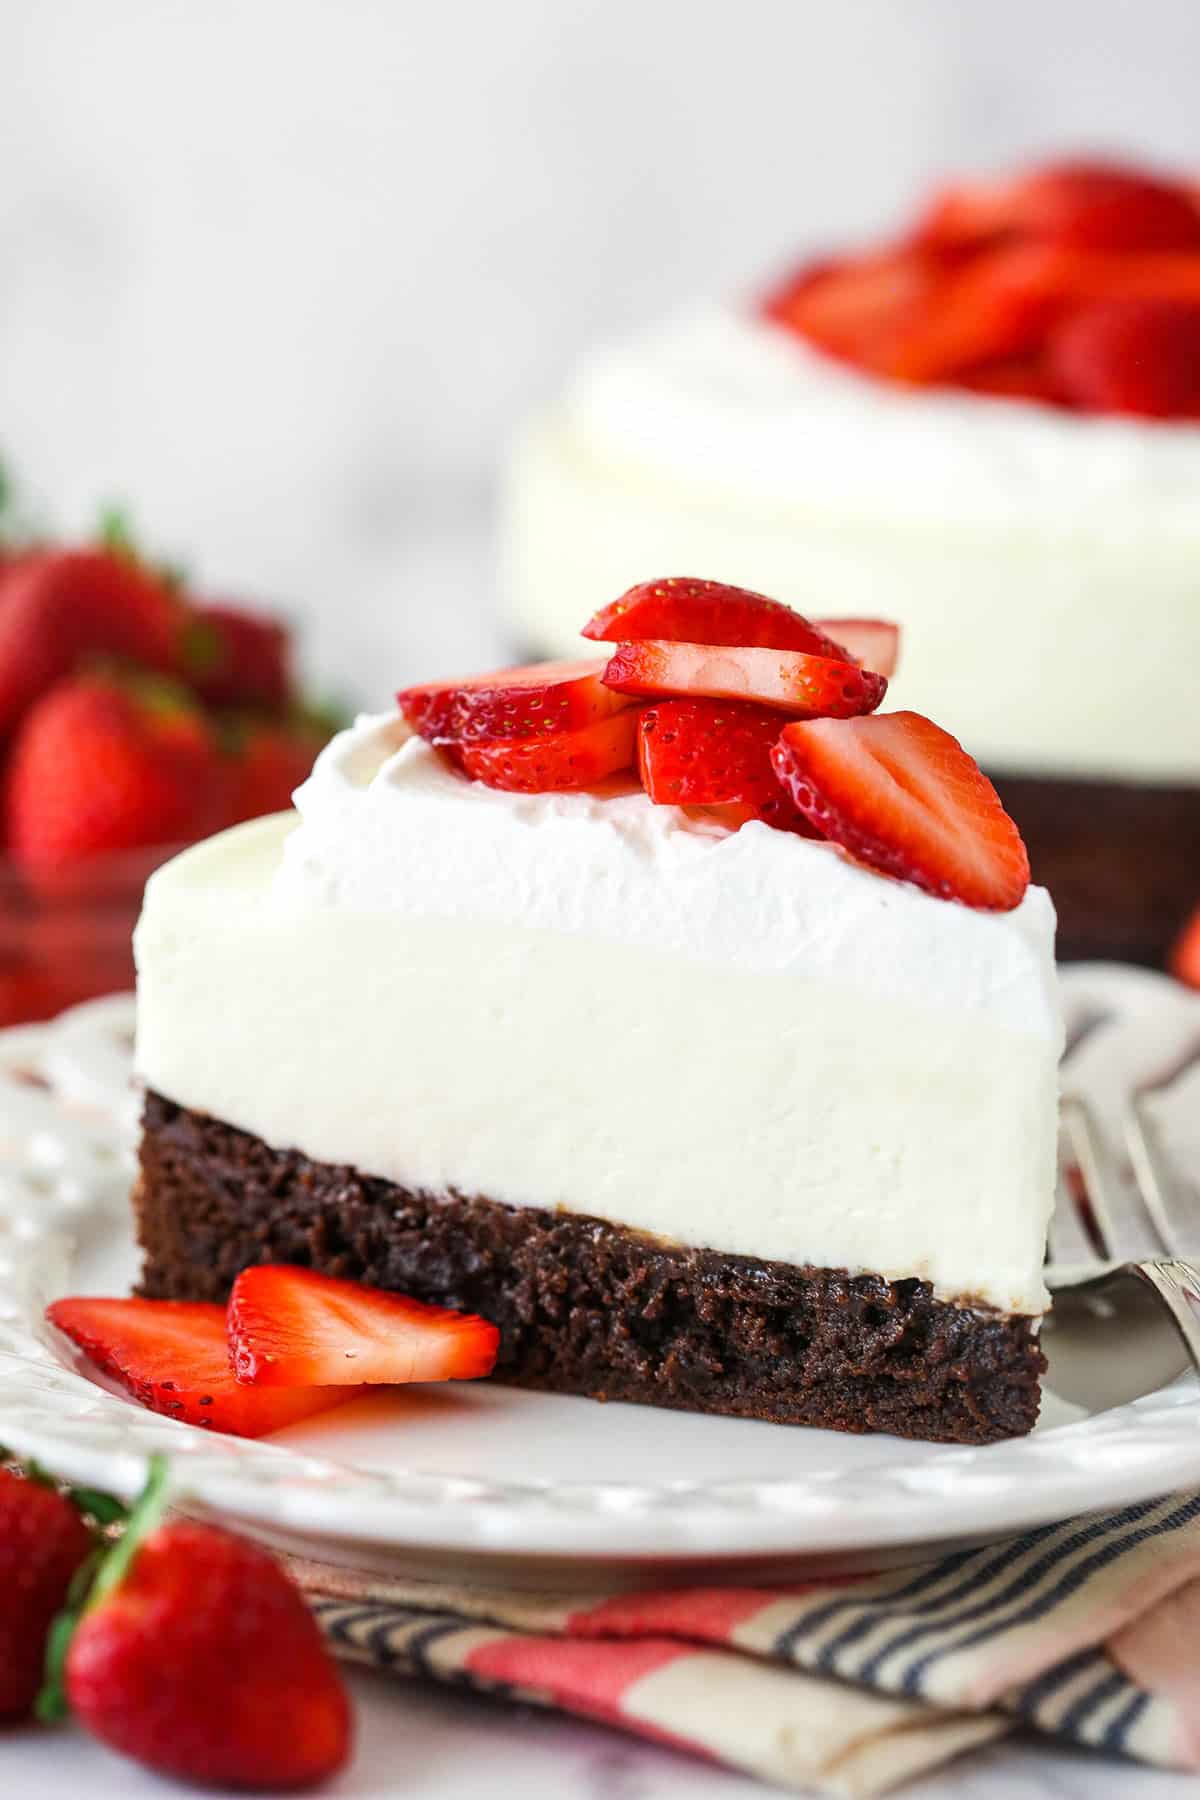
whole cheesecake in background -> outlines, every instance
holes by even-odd
[[[660,581],[629,592],[590,622],[592,659],[409,688],[393,713],[361,720],[323,752],[292,813],[238,828],[186,853],[152,879],[140,925],[137,1068],[148,1090],[137,1198],[146,1296],[220,1303],[248,1265],[286,1263],[488,1319],[499,1330],[498,1378],[535,1388],[775,1421],[981,1444],[1030,1429],[1038,1413],[1044,1246],[1055,1186],[1058,1050],[1053,908],[992,788],[957,741],[926,717],[881,711],[896,633],[877,621],[814,624],[760,596],[709,582]]]
[[[528,428],[513,457],[503,521],[503,550],[512,620],[524,646],[543,655],[576,651],[578,615],[656,566],[746,581],[809,612],[890,616],[902,622],[906,644],[892,697],[922,706],[970,743],[1023,829],[1036,877],[1055,893],[1061,954],[1160,962],[1200,892],[1200,725],[1194,687],[1200,660],[1200,213],[1188,184],[1104,164],[1068,164],[942,193],[902,236],[862,254],[824,258],[764,295],[699,307],[582,362],[556,406]]]

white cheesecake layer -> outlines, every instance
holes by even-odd
[[[585,617],[636,580],[687,573],[758,587],[811,614],[884,615],[900,620],[906,637],[891,702],[928,712],[967,741],[980,759],[1000,769],[1182,782],[1200,780],[1192,675],[1200,655],[1200,427],[1078,415],[963,393],[899,389],[844,369],[748,311],[711,306],[584,360],[554,412],[531,427],[513,457],[502,527],[506,582],[516,623],[532,649],[576,654]]]
[[[834,850],[753,824],[732,835],[634,794],[510,797],[465,781],[395,722],[371,720],[334,742],[297,798],[301,813],[240,827],[183,855],[152,878],[136,940],[139,975],[138,1073],[166,1096],[320,1161],[345,1163],[412,1188],[591,1215],[675,1241],[753,1257],[930,1279],[940,1295],[1034,1314],[1045,1305],[1041,1259],[1054,1186],[1056,1065],[1061,1039],[1052,960],[1053,908],[1037,889],[1010,915],[976,913],[860,869]]]

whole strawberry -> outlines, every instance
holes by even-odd
[[[308,777],[317,755],[332,734],[328,726],[318,719],[306,715],[279,720],[248,717],[228,722],[224,734],[229,760],[229,823],[233,824],[289,808],[294,790]]]
[[[351,1749],[352,1722],[348,1699],[315,1620],[298,1590],[269,1555],[235,1536],[209,1526],[183,1523],[160,1526],[139,1542],[136,1513],[128,1533],[99,1577],[65,1655],[65,1689],[70,1706],[83,1726],[114,1749],[158,1771],[194,1782],[258,1790],[290,1790],[315,1784],[344,1766]]]
[[[52,1621],[65,1605],[73,1577],[94,1548],[94,1538],[74,1503],[50,1487],[0,1468],[0,1722],[27,1718],[41,1686],[46,1642]]]
[[[286,706],[291,693],[290,646],[288,631],[278,620],[225,605],[203,605],[191,610],[183,636],[182,675],[208,705],[219,707],[252,707],[278,712]]]
[[[143,846],[178,843],[203,836],[222,825],[227,807],[226,771],[212,727],[185,691],[167,680],[96,672],[62,682],[31,711],[17,736],[11,756],[7,795],[8,840],[12,853],[35,878],[51,877],[86,857]]]
[[[180,607],[168,584],[159,575],[130,556],[107,548],[74,550],[49,549],[26,552],[4,569],[0,610],[0,739],[9,733],[31,706],[60,680],[96,656],[121,658],[154,670],[169,670],[178,658]]]

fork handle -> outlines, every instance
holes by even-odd
[[[1181,1259],[1156,1259],[1132,1264],[1134,1272],[1152,1287],[1168,1311],[1184,1342],[1194,1366],[1200,1372],[1200,1267]]]

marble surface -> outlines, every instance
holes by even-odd
[[[333,1800],[477,1800],[484,1791],[490,1800],[758,1800],[781,1791],[603,1729],[477,1698],[371,1675],[356,1675],[352,1683],[358,1708],[359,1744],[353,1767],[323,1792]],[[1183,1800],[1196,1794],[1196,1780],[1023,1743],[1003,1744],[954,1765],[935,1778],[911,1785],[901,1793],[924,1800],[1104,1800]],[[183,1791],[90,1744],[71,1728],[55,1732],[18,1732],[0,1739],[0,1789],[7,1800],[98,1800],[146,1800]],[[198,1800],[219,1800],[210,1790],[187,1789]]]

